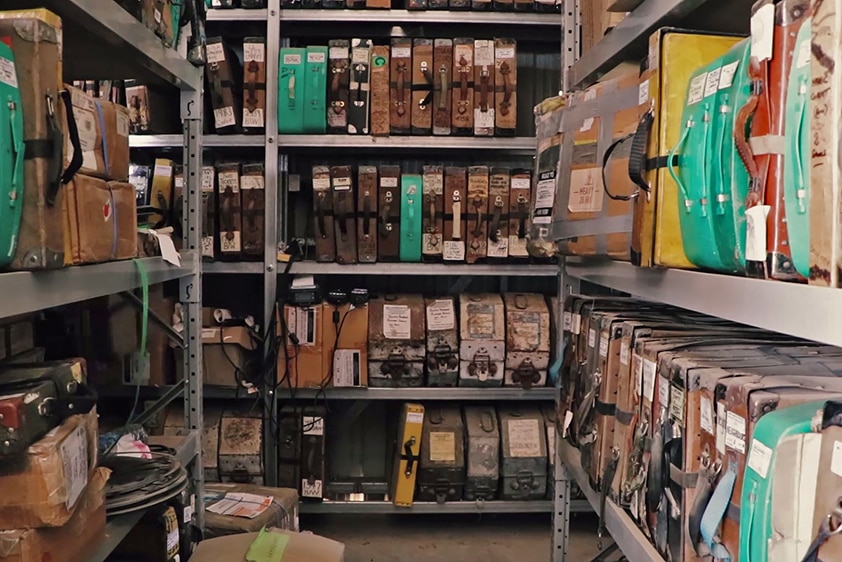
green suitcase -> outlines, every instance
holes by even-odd
[[[24,141],[22,104],[12,48],[0,42],[0,197],[9,203],[0,206],[0,266],[6,266],[11,262],[15,254],[22,212],[24,171]]]
[[[401,178],[401,220],[399,253],[400,261],[407,262],[420,262],[422,250],[422,175],[404,174]]]
[[[300,134],[304,132],[305,68],[305,59],[306,51],[302,48],[282,48],[279,55],[278,128],[280,134]]]
[[[307,46],[306,51],[305,73],[306,79],[304,87],[303,126],[304,133],[324,134],[326,130],[326,100],[327,80],[326,76],[328,51],[327,47],[321,46]]]

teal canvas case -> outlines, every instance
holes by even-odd
[[[323,46],[307,46],[306,52],[304,98],[305,98],[303,109],[304,113],[304,132],[310,134],[324,134],[326,130],[326,104],[327,82],[326,76],[327,68],[328,48]]]
[[[305,81],[304,77],[305,65],[305,48],[285,48],[280,50],[279,57],[278,112],[278,129],[281,134],[300,134],[304,132],[304,99]]]
[[[400,261],[409,262],[421,262],[422,246],[421,242],[422,234],[422,175],[404,174],[401,178],[401,219],[399,254]]]
[[[22,105],[13,53],[10,47],[0,42],[0,200],[5,201],[0,207],[0,267],[9,264],[15,254],[22,212],[24,181],[24,139]]]
[[[808,19],[800,28],[793,57],[793,64],[788,81],[785,112],[785,135],[786,155],[784,163],[784,195],[788,234],[794,267],[805,279],[810,277],[809,253],[810,249],[810,215],[809,211],[810,187],[810,102],[811,80],[810,59],[811,25]]]

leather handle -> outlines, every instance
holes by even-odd
[[[746,207],[749,208],[761,203],[764,195],[760,192],[760,171],[754,159],[754,155],[748,140],[746,133],[749,121],[754,114],[758,105],[761,85],[759,81],[755,80],[752,85],[752,93],[745,104],[737,113],[735,117],[733,135],[737,152],[749,175],[750,181],[749,192],[747,198]]]
[[[222,81],[219,72],[219,62],[214,62],[210,64],[211,75],[212,77],[211,81],[213,85],[211,92],[214,107],[221,106],[225,103],[222,94]]]
[[[481,429],[487,433],[493,433],[495,426],[495,419],[488,411],[483,411],[480,415],[480,423]]]
[[[439,70],[440,80],[440,96],[438,106],[438,110],[447,110],[447,93],[450,89],[448,69],[446,65],[442,65]]]
[[[65,184],[69,182],[81,168],[83,163],[82,147],[77,124],[73,112],[73,108],[70,91],[66,90],[62,90],[60,94],[61,99],[64,105],[67,116],[68,131],[73,151],[73,155],[67,167],[61,175],[61,184]]]
[[[415,463],[418,458],[414,455],[412,451],[412,446],[417,442],[414,436],[407,440],[404,444],[404,453],[403,457],[407,462],[407,466],[405,472],[405,477],[410,477],[413,473]]]
[[[524,195],[518,195],[518,238],[522,239],[526,237],[526,223],[528,218],[527,201]]]
[[[644,177],[646,170],[646,159],[649,136],[654,119],[654,115],[652,111],[648,111],[641,117],[636,130],[633,136],[628,165],[628,174],[633,183],[640,189],[649,194],[652,190]]]
[[[11,131],[11,143],[10,147],[13,155],[13,165],[11,177],[11,191],[15,196],[9,199],[9,206],[13,208],[23,204],[19,196],[22,192],[23,186],[23,181],[25,153],[25,145],[22,136],[22,129],[20,132],[15,126],[16,122],[22,122],[22,117],[17,118],[17,113],[22,111],[18,104],[9,102],[9,123]],[[19,218],[14,220],[19,222]]]
[[[482,198],[478,197],[473,200],[473,205],[475,209],[475,227],[473,230],[473,237],[479,237],[482,233],[482,216],[481,209],[483,201]]]
[[[483,66],[480,75],[480,110],[487,113],[489,104],[488,99],[490,74],[487,66]]]
[[[494,244],[499,243],[501,217],[502,219],[503,200],[501,196],[495,196],[494,211],[490,227],[489,238]]]
[[[380,218],[379,231],[382,238],[387,238],[392,231],[391,224],[389,221],[393,199],[391,192],[387,192],[384,201],[380,214]]]
[[[500,105],[500,114],[504,116],[508,115],[511,105],[512,89],[511,80],[510,82],[511,67],[505,60],[501,65],[499,71],[503,78],[503,85],[504,95]]]
[[[470,70],[468,67],[468,60],[463,56],[461,56],[459,61],[460,69],[459,67],[460,79],[460,97],[457,110],[459,114],[464,114],[467,112],[468,98],[468,74]]]
[[[371,198],[370,192],[366,190],[363,197],[363,233],[366,238],[370,236],[370,225],[372,213]]]
[[[348,223],[349,213],[347,207],[347,194],[343,192],[338,194],[337,209],[337,220],[341,238],[343,241],[347,240],[348,232]]]
[[[452,211],[453,217],[452,240],[461,240],[461,222],[462,218],[461,214],[461,195],[459,190],[455,190],[452,197],[453,197]]]
[[[250,229],[254,229],[256,221],[256,211],[255,213],[256,201],[254,197],[250,197],[246,208],[244,214],[247,219],[248,225]]]
[[[615,140],[605,152],[603,156],[601,170],[603,186],[606,195],[612,200],[629,201],[639,196],[639,190],[630,195],[618,195],[611,193],[606,176],[606,170],[611,156],[617,147],[627,140],[635,135],[635,132]]]
[[[331,98],[331,107],[335,114],[341,114],[344,109],[344,101],[336,99],[339,95],[341,76],[346,69],[344,65],[347,64],[347,61],[339,61],[338,63],[333,65],[331,69],[332,75],[330,86]]]
[[[248,63],[247,70],[250,75],[245,85],[247,90],[248,96],[246,100],[249,112],[253,112],[257,107],[258,101],[256,93],[257,91],[257,85],[259,66],[259,64],[253,60]]]
[[[327,238],[326,230],[325,205],[325,194],[321,192],[317,194],[315,203],[316,207],[317,222],[319,231],[319,235],[323,238]]]
[[[431,104],[433,95],[434,81],[433,75],[426,60],[421,62],[421,73],[427,83],[425,87],[429,87],[426,95],[419,102],[419,108],[423,110],[427,108]]]
[[[435,203],[436,199],[435,195],[428,195],[429,220],[431,224],[431,228],[434,233],[435,229],[435,225],[437,216],[437,211]]]
[[[405,76],[407,68],[405,62],[399,62],[397,65],[397,72],[398,74],[396,82],[397,98],[396,102],[398,106],[397,111],[398,116],[404,116],[406,111],[405,106],[405,83],[406,81]]]
[[[355,106],[360,106],[362,102],[362,78],[361,76],[365,68],[362,64],[358,64],[358,65],[354,67],[355,77],[355,81],[357,85],[353,92],[353,102]]]
[[[62,181],[63,169],[63,134],[58,122],[53,101],[52,94],[48,91],[45,95],[46,103],[46,114],[47,120],[49,141],[51,150],[52,150],[48,166],[48,185],[46,193],[46,201],[49,207],[54,206],[60,189],[65,182]]]
[[[235,231],[233,216],[234,198],[235,194],[229,185],[222,194],[222,208],[220,214],[220,231],[225,233],[226,239],[230,241],[234,239],[234,229]]]

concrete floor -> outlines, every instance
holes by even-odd
[[[387,516],[310,516],[301,516],[301,528],[346,543],[346,562],[454,562],[459,560],[490,562],[549,562],[551,523],[548,515],[447,516],[411,515]],[[581,562],[589,561],[598,554],[596,534],[597,520],[593,514],[578,514],[571,517],[571,538],[568,551],[570,560]]]

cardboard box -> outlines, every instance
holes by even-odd
[[[332,313],[332,306],[321,304],[306,307],[284,306],[285,324],[278,321],[277,333],[282,334],[287,333],[296,335],[298,344],[293,344],[289,337],[285,336],[286,354],[282,350],[278,355],[277,375],[279,384],[284,387],[307,388],[317,388],[328,384],[331,367],[331,353],[325,335],[325,326],[331,322],[331,318],[325,318]],[[334,343],[332,338],[330,344]]]
[[[344,562],[345,544],[312,534],[303,534],[275,529],[268,529],[266,533],[283,535],[287,538],[275,537],[285,542],[280,558],[272,558],[280,562]],[[257,537],[259,533],[248,533],[216,538],[202,541],[191,556],[190,562],[244,562],[250,547]]]
[[[108,180],[128,181],[129,163],[129,136],[130,122],[128,109],[103,99],[92,97],[79,89],[65,84],[65,88],[70,92],[73,117],[77,127],[82,153],[82,157],[80,173]],[[70,118],[64,107],[62,112],[65,120],[64,135],[64,162],[67,167],[75,155],[66,121]]]
[[[237,386],[237,380],[246,373],[248,361],[256,347],[256,342],[248,328],[239,326],[233,327],[215,327],[202,329],[203,353],[203,380],[205,384],[218,386],[231,387]]]
[[[66,524],[79,505],[79,499],[96,467],[97,453],[98,428],[96,408],[87,414],[71,417],[29,448],[25,455],[16,459],[5,459],[0,465],[0,530],[39,527],[57,527]]]
[[[613,4],[616,0],[585,0],[581,5],[581,47],[582,53],[586,52],[592,47],[609,31],[623,20],[626,16],[626,12],[608,12],[609,6]]]
[[[326,368],[332,368],[332,377],[329,386],[344,387],[368,387],[368,304],[357,307],[352,310],[349,303],[336,308],[339,314],[339,339],[336,338],[337,325],[333,321],[333,315],[334,307],[330,305],[323,305],[327,316],[324,320],[324,332],[325,340],[328,344]],[[337,342],[335,354],[332,348],[334,342]]]
[[[205,486],[205,507],[222,499],[228,493],[241,493],[273,497],[273,503],[259,515],[253,518],[217,514],[206,510],[204,536],[205,540],[216,537],[258,531],[265,527],[274,527],[294,531],[298,531],[298,508],[299,496],[296,490],[288,488],[277,488],[261,486],[251,484],[229,483],[210,483]]]

